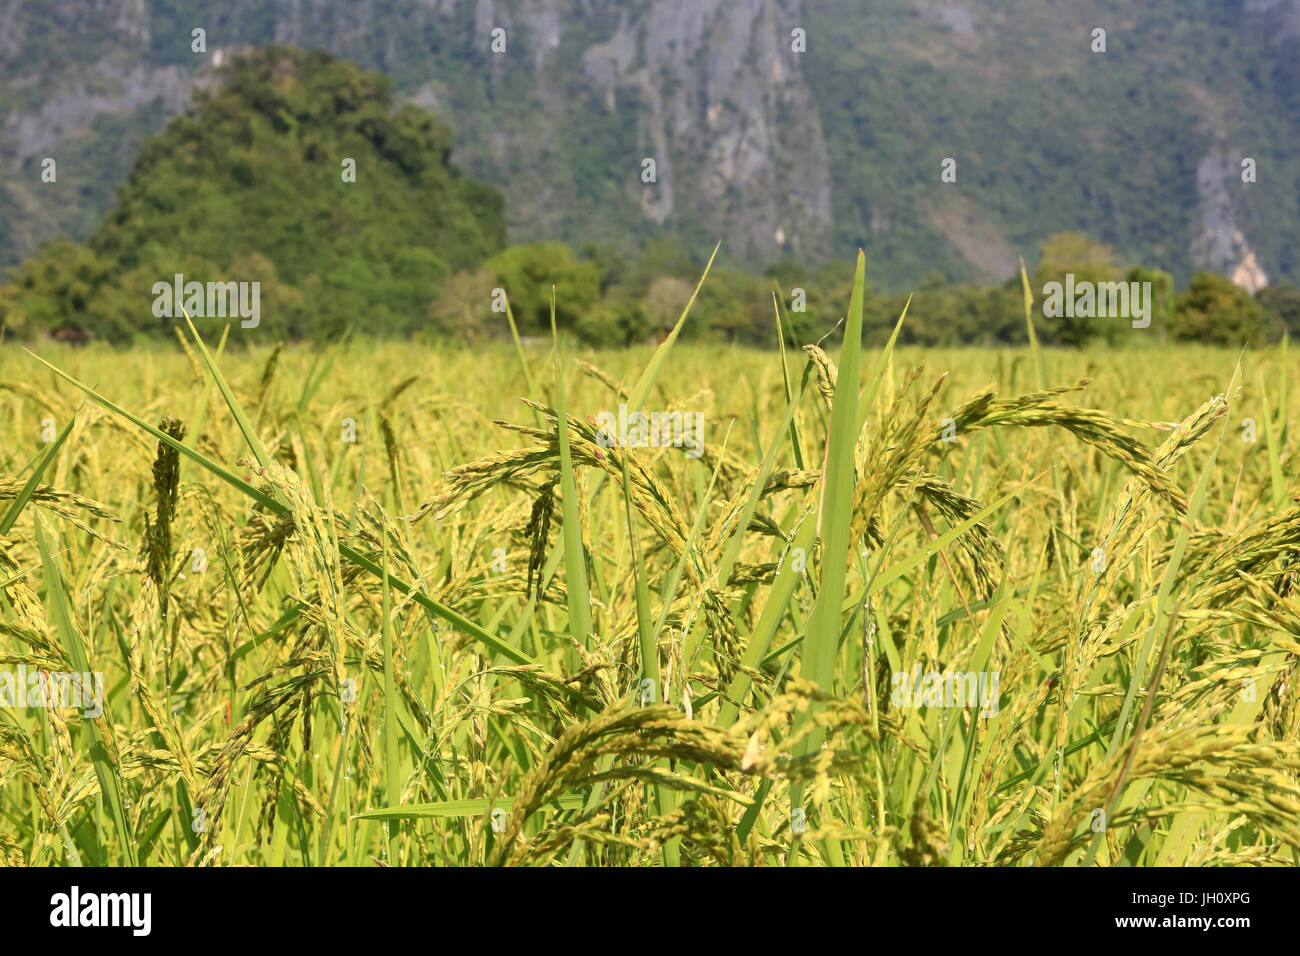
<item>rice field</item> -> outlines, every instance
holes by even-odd
[[[1290,420],[1300,418],[1300,366],[1289,352],[1165,348],[1091,352],[793,348],[760,352],[675,342],[610,354],[510,344],[460,352],[396,342],[274,347],[269,328],[193,331],[182,322],[176,342],[131,350],[0,344],[0,724],[0,859],[12,865],[712,866],[753,865],[1294,865],[1300,861],[1300,586],[1300,497]]]

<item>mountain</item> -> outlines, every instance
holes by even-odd
[[[464,177],[449,164],[452,132],[428,112],[410,104],[394,106],[388,77],[318,51],[271,45],[232,58],[216,83],[198,92],[194,106],[143,145],[111,209],[84,247],[57,240],[20,265],[12,282],[0,287],[0,323],[20,334],[66,326],[122,342],[140,334],[169,334],[184,308],[194,320],[229,319],[238,294],[242,327],[257,328],[264,303],[282,337],[337,336],[350,327],[391,336],[424,327],[431,296],[454,275],[475,268],[506,245],[502,197],[497,190]]]
[[[322,48],[391,77],[395,97],[430,109],[456,133],[452,162],[468,176],[502,189],[511,241],[558,239],[630,251],[648,239],[676,237],[698,258],[722,239],[724,261],[757,269],[782,259],[813,265],[866,248],[877,289],[908,289],[936,272],[953,281],[1004,279],[1054,232],[1082,231],[1114,247],[1118,258],[1163,269],[1183,283],[1197,267],[1219,272],[1248,287],[1300,275],[1300,0],[918,0],[912,3],[852,0],[327,0],[197,2],[193,0],[6,0],[0,8],[0,266],[12,265],[52,238],[91,236],[144,139],[182,111],[232,51],[273,43]],[[57,182],[40,179],[46,157],[57,160]],[[1254,160],[1255,182],[1242,182],[1244,160]],[[941,182],[945,160],[957,181]]]

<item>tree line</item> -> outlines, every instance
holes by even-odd
[[[552,287],[558,326],[592,347],[617,347],[650,342],[674,324],[696,286],[703,265],[675,239],[650,240],[632,257],[597,244],[507,243],[503,200],[497,189],[465,178],[451,163],[453,133],[426,110],[393,102],[388,78],[319,52],[268,46],[231,59],[218,83],[197,95],[193,108],[144,145],[111,211],[88,242],[55,241],[13,270],[0,287],[0,324],[8,337],[95,338],[118,344],[171,335],[175,317],[151,308],[154,286],[181,276],[201,282],[258,283],[262,321],[258,333],[289,339],[328,340],[345,333],[471,344],[507,335],[501,289],[523,336],[549,333]],[[1117,262],[1113,250],[1075,232],[1049,237],[1029,277],[1039,335],[1062,346],[1180,341],[1257,346],[1300,331],[1300,289],[1286,283],[1251,295],[1221,276],[1201,272],[1179,291],[1167,272]],[[780,261],[760,275],[719,266],[709,274],[683,331],[684,337],[762,347],[775,345],[776,313],[791,344],[834,338],[852,287],[852,266],[847,260],[814,267]],[[908,304],[903,342],[922,345],[1013,345],[1026,341],[1023,285],[1018,275],[998,285],[950,284],[936,270],[909,296],[867,291],[863,335],[883,340]],[[1072,283],[1146,282],[1154,295],[1154,319],[1145,329],[1113,316],[1047,314],[1044,290],[1068,277]],[[196,315],[195,323],[212,328],[229,317]]]

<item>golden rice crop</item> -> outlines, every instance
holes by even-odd
[[[228,349],[182,336],[183,348],[35,348],[62,375],[8,344],[0,358],[0,673],[102,671],[103,714],[15,699],[0,708],[0,860],[13,865],[110,864],[640,865],[877,864],[932,865],[1294,864],[1300,861],[1300,497],[1289,425],[1300,383],[1287,351],[1237,354],[1188,347],[1126,352],[862,351],[862,371],[815,346],[782,354],[683,344],[578,356],[496,347],[460,352],[405,344]],[[624,446],[599,420],[621,404],[705,422],[698,456],[678,442]],[[950,674],[987,677],[993,696],[953,702],[935,688]],[[840,464],[849,483],[829,496],[822,474]],[[898,688],[911,675],[941,675],[914,696]]]

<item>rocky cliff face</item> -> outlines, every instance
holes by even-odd
[[[1036,0],[859,3],[855,0],[309,0],[149,3],[144,0],[0,0],[0,267],[57,235],[85,236],[108,204],[140,141],[185,107],[200,76],[234,48],[272,42],[323,48],[389,74],[399,95],[436,111],[457,131],[456,163],[505,192],[512,240],[587,240],[624,246],[658,235],[680,236],[696,254],[722,239],[726,256],[749,264],[848,257],[857,242],[874,247],[882,285],[907,284],[932,267],[956,277],[996,279],[1049,232],[1080,227],[1132,255],[1183,274],[1198,266],[1241,275],[1245,285],[1300,272],[1299,203],[1276,192],[1300,168],[1300,55],[1300,0],[1245,0],[1234,8],[1204,0],[1162,0],[1135,14],[1119,0],[1080,0],[1065,14],[1046,16]],[[1099,83],[1139,115],[1161,117],[1147,139],[1108,132]],[[959,157],[961,189],[937,191],[937,151]],[[1090,23],[1110,24],[1112,59],[1090,58],[1085,45]],[[1261,157],[1260,181],[1251,195],[1237,188],[1239,154]],[[39,181],[44,157],[58,159],[59,189]],[[1069,137],[1058,132],[1076,117],[1102,125]],[[1212,64],[1195,65],[1214,43],[1231,48]],[[206,52],[191,51],[194,28],[206,30]],[[1222,82],[1207,83],[1202,69],[1222,69]],[[644,182],[645,160],[654,160],[654,182]],[[1160,175],[1125,175],[1157,166]]]
[[[610,38],[589,48],[580,59],[581,74],[610,113],[631,112],[639,151],[656,161],[658,182],[641,190],[641,214],[662,226],[685,208],[711,223],[740,258],[767,259],[825,254],[831,215],[829,164],[816,105],[800,72],[794,32],[802,21],[799,0],[664,0],[651,6],[637,23],[624,12]]]
[[[1300,0],[1244,0],[1243,12],[1250,22],[1251,27],[1270,39],[1275,44],[1281,44],[1291,39],[1300,38]]]
[[[400,18],[384,17],[388,4],[293,1],[275,6],[238,0],[213,19],[196,3],[192,15],[161,23],[142,0],[111,6],[65,0],[51,4],[57,22],[46,22],[39,3],[8,3],[0,12],[0,56],[8,89],[0,134],[0,163],[16,173],[33,171],[32,161],[94,135],[96,126],[148,128],[184,109],[196,73],[229,48],[266,41],[318,47],[394,72],[410,100],[441,111],[459,133],[458,159],[470,173],[494,182],[506,191],[514,238],[539,238],[563,229],[574,199],[555,172],[566,150],[591,148],[574,135],[594,105],[608,115],[597,122],[623,130],[619,144],[595,144],[612,165],[626,206],[648,225],[672,231],[686,218],[726,243],[733,257],[758,262],[785,256],[813,258],[829,254],[830,174],[818,113],[792,47],[791,31],[801,23],[801,0],[660,0],[638,3],[561,0],[445,0],[409,5]],[[484,114],[482,102],[456,88],[460,73],[491,92],[522,90],[537,113],[525,122]],[[63,54],[57,37],[75,29],[100,40],[84,47],[95,59]],[[26,211],[37,212],[51,199],[29,183],[16,185]],[[25,59],[22,52],[38,34],[52,45],[45,62]],[[206,29],[207,55],[191,52],[190,29]],[[655,160],[655,183],[643,183],[640,173],[644,159]],[[504,53],[491,53],[492,30],[504,29]],[[584,38],[565,43],[575,21]],[[36,229],[26,239],[44,239],[52,231]],[[511,71],[516,82],[492,83]],[[429,79],[416,84],[423,64]]]

